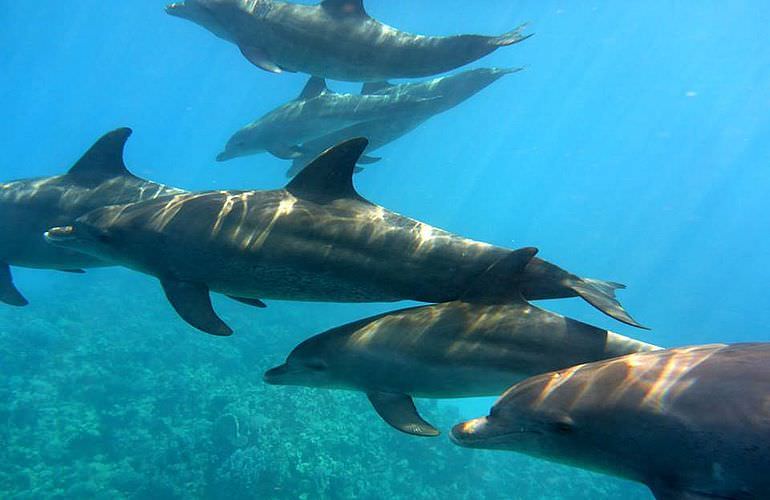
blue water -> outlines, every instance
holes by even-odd
[[[505,246],[538,246],[541,256],[578,274],[627,283],[620,300],[636,318],[654,329],[647,333],[618,324],[577,299],[543,302],[551,310],[666,346],[727,341],[770,340],[768,321],[770,170],[770,56],[766,43],[770,4],[760,1],[605,2],[369,0],[370,15],[401,29],[429,34],[501,33],[526,20],[535,37],[489,56],[471,66],[526,66],[526,70],[504,79],[377,153],[385,158],[355,179],[360,193],[377,204],[465,236]],[[215,299],[217,308],[238,333],[230,339],[214,339],[190,329],[172,313],[154,279],[119,269],[93,270],[83,277],[15,268],[16,283],[32,303],[25,309],[0,308],[0,464],[0,498],[179,498],[217,497],[337,498],[354,496],[424,498],[650,498],[644,487],[511,454],[456,449],[445,437],[427,441],[398,435],[375,417],[362,395],[263,387],[260,371],[280,361],[297,341],[330,327],[395,307],[391,305],[308,304],[272,301],[264,312]],[[4,2],[0,16],[0,166],[3,180],[63,173],[100,134],[119,126],[133,127],[125,162],[136,175],[190,189],[237,188],[269,189],[284,185],[287,163],[264,154],[216,164],[212,159],[235,130],[299,93],[307,77],[298,74],[270,75],[251,66],[234,47],[191,23],[164,15],[162,1],[113,2],[82,0],[75,2]],[[455,421],[487,412],[490,399],[421,403],[447,428]],[[233,450],[216,435],[218,417],[231,414],[249,422],[255,445]],[[332,89],[353,91],[356,85],[331,81]]]

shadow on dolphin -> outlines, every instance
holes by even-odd
[[[427,302],[445,302],[480,294],[487,301],[508,302],[521,294],[530,299],[558,298],[580,296],[616,319],[639,326],[622,308],[613,295],[613,284],[583,279],[535,256],[536,249],[526,248],[515,251],[464,238],[392,212],[361,197],[354,188],[352,178],[356,163],[368,144],[366,140],[358,137],[327,150],[282,189],[267,191],[218,191],[185,193],[143,202],[100,208],[79,218],[70,226],[50,229],[45,236],[52,244],[83,252],[158,277],[170,302],[183,319],[198,329],[219,336],[233,333],[211,308],[210,290],[262,306],[261,298],[345,302],[378,302],[410,299]],[[482,291],[472,287],[482,275],[491,287]]]
[[[392,114],[386,118],[361,122],[304,143],[297,150],[301,155],[292,160],[292,165],[286,175],[292,178],[318,155],[331,146],[356,137],[365,137],[370,141],[365,153],[370,153],[402,137],[436,115],[449,110],[473,96],[505,75],[518,72],[522,68],[478,68],[424,82],[393,85],[388,82],[367,83],[362,86],[362,94],[394,96],[407,96],[428,99],[409,113]],[[358,164],[371,164],[381,159],[364,155]]]
[[[720,344],[685,347],[630,355],[610,360],[586,364],[530,378],[509,388],[493,406],[489,415],[456,425],[452,431],[452,440],[460,446],[514,451],[644,483],[659,500],[770,499],[770,343]]]
[[[44,232],[51,227],[70,223],[83,214],[101,206],[145,200],[183,191],[139,178],[128,172],[123,160],[123,153],[126,141],[132,132],[130,128],[120,128],[107,133],[95,142],[90,148],[64,175],[20,180],[0,184],[0,227],[4,228],[0,236],[0,301],[16,306],[25,306],[28,302],[15,287],[9,265],[82,273],[84,268],[108,266],[112,264],[102,259],[69,249],[53,246],[47,243],[43,236]]]
[[[522,35],[524,24],[501,36],[462,35],[454,36],[422,36],[399,31],[372,18],[365,11],[362,0],[325,0],[315,6],[268,0],[187,0],[168,5],[165,10],[168,14],[195,22],[219,37],[237,45],[246,59],[259,68],[274,73],[285,71],[306,73],[320,77],[346,81],[379,81],[397,78],[419,78],[446,72],[479,59],[502,47],[516,44],[532,35]]]
[[[498,396],[512,383],[534,375],[579,364],[658,348],[653,346],[546,311],[520,299],[504,305],[492,305],[459,301],[404,309],[375,316],[332,329],[304,341],[294,349],[283,364],[266,372],[263,379],[269,384],[292,385],[361,391],[366,393],[377,413],[393,427],[403,432],[419,436],[436,436],[440,432],[418,415],[412,397],[443,398]],[[474,288],[493,290],[496,285],[491,275],[480,279]]]

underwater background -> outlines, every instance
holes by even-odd
[[[620,300],[650,333],[618,324],[578,299],[540,302],[548,309],[663,346],[716,342],[770,341],[768,285],[770,281],[770,53],[766,42],[770,3],[759,1],[612,2],[368,0],[365,7],[373,17],[404,30],[429,34],[502,33],[527,20],[535,37],[497,52],[470,66],[526,67],[376,153],[385,158],[354,179],[360,194],[380,205],[458,234],[506,247],[537,246],[541,256],[577,274],[623,282]],[[229,338],[208,337],[178,319],[155,279],[118,268],[93,269],[82,275],[14,268],[15,281],[32,303],[23,309],[0,306],[0,498],[619,498],[652,498],[643,486],[510,453],[460,449],[445,434],[459,420],[486,414],[493,399],[417,401],[418,408],[444,432],[437,440],[402,435],[380,421],[362,394],[265,385],[260,378],[303,339],[332,327],[404,304],[327,304],[269,301],[267,310],[257,310],[215,297],[215,307],[237,333]],[[64,173],[102,133],[123,125],[135,129],[126,149],[126,164],[138,176],[189,189],[272,189],[285,184],[287,163],[265,154],[216,164],[214,158],[233,131],[301,92],[306,75],[269,75],[253,67],[233,47],[190,23],[165,15],[159,0],[42,2],[3,2],[0,11],[0,172],[3,180]],[[360,85],[330,81],[334,90],[356,92]]]

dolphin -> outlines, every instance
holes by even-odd
[[[346,81],[379,81],[395,78],[420,78],[446,72],[474,61],[502,47],[520,42],[530,36],[523,34],[524,25],[500,36],[463,35],[457,36],[431,36],[415,35],[399,31],[372,18],[365,11],[362,0],[325,0],[316,5],[305,5],[269,0],[187,0],[166,6],[166,13],[197,23],[217,36],[238,46],[242,54],[255,66],[272,73],[301,72],[320,77]]]
[[[400,310],[368,318],[326,331],[303,342],[292,351],[285,363],[266,372],[263,379],[270,384],[334,388],[365,392],[378,414],[388,423],[400,431],[420,436],[436,436],[440,432],[418,415],[412,397],[445,398],[498,396],[514,381],[569,366],[658,348],[653,346],[543,310],[520,298],[512,303],[501,305],[455,301]],[[478,279],[469,293],[476,301],[483,297],[484,290],[493,290],[496,285],[494,275]]]
[[[456,425],[452,431],[453,442],[466,447],[511,450],[645,483],[659,500],[754,499],[770,498],[770,343],[726,344],[686,347],[630,355],[615,359],[582,365],[534,377],[514,385],[495,403],[489,415]]]
[[[526,248],[515,251],[463,238],[385,209],[359,196],[351,181],[356,163],[368,143],[360,137],[330,148],[282,189],[266,191],[213,191],[180,194],[148,201],[97,209],[77,219],[72,225],[50,229],[45,235],[50,243],[82,252],[158,277],[171,304],[184,320],[202,331],[217,335],[230,335],[233,331],[217,316],[211,306],[209,291],[219,292],[250,304],[262,306],[261,298],[347,302],[397,301],[407,299],[429,302],[446,302],[463,297],[476,279],[486,274],[497,280],[494,288],[485,291],[485,297],[504,302],[521,293],[529,299],[580,296],[616,319],[639,326],[621,307],[613,295],[617,284],[581,278],[534,256],[536,249]]]
[[[103,135],[64,175],[20,180],[0,184],[0,227],[4,228],[0,236],[0,301],[16,306],[27,306],[27,301],[14,286],[10,266],[52,269],[71,272],[82,272],[83,268],[99,267],[111,265],[108,261],[70,249],[48,245],[42,234],[50,227],[70,223],[83,214],[101,206],[152,199],[159,196],[183,192],[181,190],[138,178],[127,170],[123,161],[123,152],[126,141],[132,132],[130,128],[120,128]]]
[[[385,118],[358,123],[302,144],[298,149],[301,154],[293,160],[292,166],[287,173],[287,177],[293,177],[319,154],[329,147],[354,137],[365,137],[370,141],[366,153],[370,153],[394,141],[410,132],[435,115],[447,111],[473,96],[505,75],[521,71],[522,68],[479,68],[419,83],[407,83],[395,85],[385,82],[365,83],[362,88],[362,94],[374,95],[407,96],[426,99],[425,105],[415,106],[413,112],[389,116]],[[380,159],[364,155],[362,164],[372,164]]]
[[[433,98],[408,95],[366,95],[342,94],[329,91],[324,80],[316,77],[311,77],[298,98],[282,105],[241,129],[230,138],[224,150],[217,157],[217,161],[224,161],[238,157],[267,151],[280,159],[292,159],[302,154],[299,144],[362,121],[381,119],[385,117],[393,117],[418,110]]]

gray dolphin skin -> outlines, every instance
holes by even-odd
[[[647,485],[658,499],[770,499],[770,343],[747,344],[694,346],[626,356],[613,360],[582,365],[528,379],[510,388],[496,403],[488,416],[461,423],[453,428],[452,440],[465,447],[511,450],[641,482]]]
[[[188,193],[138,203],[100,208],[78,218],[73,225],[51,229],[45,234],[50,243],[112,261],[159,278],[172,305],[184,320],[200,330],[217,335],[229,335],[233,331],[212,311],[209,290],[261,305],[260,298],[347,302],[394,301],[408,299],[430,302],[444,302],[473,296],[473,284],[482,276],[493,285],[482,291],[486,300],[505,301],[522,293],[529,299],[581,296],[614,318],[637,325],[622,308],[613,295],[615,284],[580,278],[534,256],[537,250],[528,248],[515,251],[463,238],[395,213],[362,198],[354,189],[352,179],[356,162],[368,144],[361,138],[345,142],[324,153],[283,189],[268,191],[223,191]]]
[[[287,177],[293,177],[322,152],[333,145],[357,137],[365,137],[370,141],[366,153],[370,153],[394,141],[410,132],[432,117],[448,110],[463,102],[506,75],[520,71],[522,68],[479,68],[444,77],[440,77],[426,82],[393,85],[387,82],[382,82],[363,84],[362,93],[371,95],[404,96],[427,99],[426,103],[416,107],[412,113],[392,114],[386,118],[362,122],[301,144],[301,156],[294,159],[291,167],[287,173]],[[365,156],[362,164],[372,164],[380,158]]]
[[[396,429],[419,436],[436,436],[439,431],[421,418],[411,397],[444,398],[498,396],[512,383],[531,376],[579,364],[658,348],[648,344],[540,309],[521,299],[505,305],[491,305],[459,301],[399,310],[348,324],[317,335],[303,342],[292,351],[284,364],[265,372],[266,383],[364,391],[379,415]],[[476,287],[493,289],[496,284],[482,279]]]
[[[123,152],[126,141],[132,132],[130,128],[120,128],[103,135],[64,175],[49,177],[19,180],[0,184],[0,227],[4,228],[0,235],[0,301],[16,306],[22,306],[29,303],[14,286],[9,266],[53,269],[72,272],[82,272],[83,268],[97,267],[111,265],[108,261],[70,249],[49,245],[43,236],[44,232],[51,227],[70,223],[83,214],[101,206],[145,200],[183,191],[135,177],[127,170],[123,161]]]
[[[501,47],[517,43],[529,37],[522,34],[523,25],[501,36],[464,35],[456,36],[422,36],[399,31],[372,18],[365,11],[362,0],[325,0],[317,5],[305,5],[269,0],[187,0],[168,5],[166,10],[168,14],[192,21],[207,29],[217,36],[237,45],[244,56],[254,65],[269,72],[278,73],[283,71],[300,72],[324,78],[347,81],[380,81],[395,78],[418,78],[443,73],[477,60]]]
[[[269,152],[280,159],[292,159],[302,154],[299,145],[329,133],[362,121],[375,120],[418,112],[431,101],[431,97],[407,95],[368,95],[342,94],[329,91],[324,80],[316,77],[311,77],[298,98],[278,107],[235,133],[229,140],[224,151],[217,156],[217,161],[224,161],[238,157],[265,152]]]

